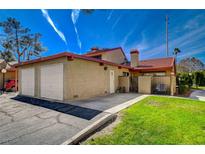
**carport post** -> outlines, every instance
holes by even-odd
[[[5,73],[8,71],[6,69],[2,69],[1,71],[3,75],[3,89],[2,87],[3,93],[5,91],[4,87],[5,77]]]

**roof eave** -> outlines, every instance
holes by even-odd
[[[168,66],[170,67],[165,67],[151,68],[136,68],[132,69],[132,71],[137,72],[148,72],[161,71],[165,71],[173,69],[172,68],[172,66]]]

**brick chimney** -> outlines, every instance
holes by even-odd
[[[130,54],[131,58],[131,67],[137,67],[139,64],[139,51],[136,49],[132,50],[131,50]]]
[[[91,50],[91,52],[94,52],[99,50],[99,48],[97,47],[92,47]]]

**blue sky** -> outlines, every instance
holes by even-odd
[[[22,25],[29,28],[34,32],[38,32],[42,34],[41,42],[49,49],[42,55],[45,56],[66,51],[82,54],[90,50],[90,48],[95,46],[103,48],[112,48],[121,46],[129,59],[129,54],[130,50],[135,48],[140,51],[140,59],[147,59],[161,57],[166,57],[166,49],[165,16],[169,15],[169,52],[171,57],[174,48],[178,47],[183,51],[179,54],[178,59],[194,56],[205,62],[205,10],[96,10],[90,15],[84,13],[80,10],[0,10],[0,21],[4,21],[9,17],[13,17],[20,21]]]

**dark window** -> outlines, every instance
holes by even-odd
[[[102,59],[102,56],[100,55],[96,55],[98,56],[91,56],[94,58],[98,59]]]
[[[129,76],[129,73],[127,72],[123,72],[123,76]]]

